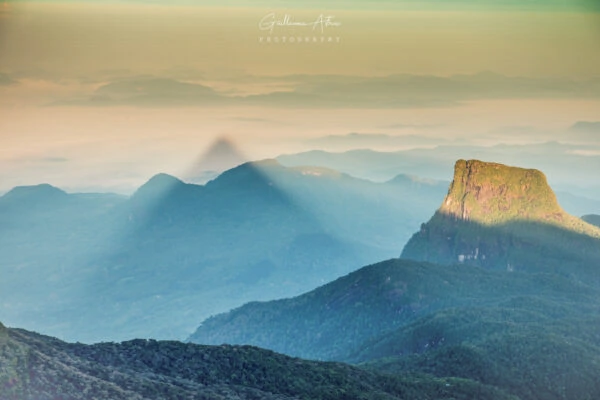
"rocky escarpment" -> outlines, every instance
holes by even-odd
[[[454,178],[444,202],[438,212],[459,219],[470,220],[485,224],[492,224],[515,219],[562,220],[565,214],[560,207],[552,190],[548,185],[544,174],[538,170],[517,168],[495,163],[488,163],[477,160],[458,160],[455,166]]]
[[[458,160],[455,165],[454,178],[444,202],[431,219],[409,240],[402,253],[403,258],[447,264],[464,262],[495,269],[538,271],[551,271],[569,274],[581,269],[589,270],[589,256],[600,258],[600,229],[566,213],[560,206],[543,173],[537,170],[519,168],[473,160]]]

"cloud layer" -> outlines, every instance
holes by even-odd
[[[289,76],[277,78],[290,86],[289,90],[279,90],[243,96],[220,93],[204,83],[186,82],[170,78],[154,77],[136,77],[117,80],[104,84],[87,95],[76,99],[65,99],[56,103],[60,105],[87,105],[176,106],[255,105],[275,107],[330,108],[398,108],[453,107],[468,101],[487,99],[524,99],[531,98],[554,99],[574,98],[585,99],[600,99],[600,79],[575,80],[560,78],[537,78],[513,77],[487,72],[470,75],[455,75],[450,77],[410,75],[394,75],[382,77],[325,76],[321,75]]]

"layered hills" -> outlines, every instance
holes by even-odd
[[[314,167],[285,168],[273,159],[241,165],[227,171],[205,185],[192,185],[164,173],[154,176],[130,197],[96,194],[68,194],[49,185],[16,188],[0,198],[0,268],[3,278],[0,284],[0,315],[5,322],[76,341],[124,340],[137,337],[184,338],[207,316],[233,308],[251,300],[265,300],[299,294],[336,278],[364,265],[397,255],[399,247],[442,200],[446,184],[402,176],[390,182],[378,183],[357,179],[333,170]]]
[[[477,161],[460,161],[456,163],[454,180],[442,205],[435,214],[407,244],[403,253],[414,259],[395,259],[365,267],[301,296],[270,302],[254,302],[204,321],[190,338],[193,342],[206,344],[229,343],[257,345],[295,356],[355,363],[372,370],[395,374],[420,372],[442,377],[462,377],[500,388],[522,399],[576,399],[597,397],[600,393],[596,377],[600,372],[600,339],[596,327],[600,319],[600,285],[598,278],[600,239],[596,228],[562,211],[542,172]]]
[[[311,165],[331,168],[358,177],[379,181],[389,180],[398,174],[408,172],[423,177],[445,180],[452,179],[452,168],[457,159],[467,159],[476,154],[481,159],[492,160],[508,165],[515,165],[540,169],[551,178],[551,185],[555,190],[560,203],[570,214],[579,215],[597,213],[600,208],[600,188],[594,171],[600,170],[600,156],[595,155],[583,156],[579,153],[589,150],[589,146],[577,145],[555,142],[518,145],[499,144],[492,146],[471,146],[463,144],[444,145],[433,148],[419,148],[390,152],[367,150],[354,150],[343,152],[331,152],[314,150],[302,153],[279,156],[277,159],[285,166]]]
[[[413,218],[434,199],[439,183],[403,175],[383,184],[362,181],[328,169],[313,167],[285,168],[273,161],[246,164],[228,171],[205,186],[191,185],[164,174],[155,176],[129,199],[107,196],[75,196],[48,186],[18,189],[0,198],[3,238],[13,240],[3,256],[7,279],[2,287],[3,313],[25,311],[24,319],[47,315],[50,306],[19,296],[18,289],[36,287],[58,311],[52,317],[69,322],[61,327],[64,331],[75,328],[80,336],[84,325],[102,334],[129,326],[150,331],[174,327],[167,322],[183,319],[192,324],[200,313],[194,309],[216,310],[212,297],[239,300],[288,292],[332,274],[344,275],[344,268],[355,271],[301,295],[280,300],[253,302],[205,320],[186,343],[140,339],[121,343],[71,344],[25,331],[0,327],[0,399],[167,398],[343,398],[580,400],[600,396],[600,335],[599,229],[563,211],[541,172],[490,163],[460,160],[456,163],[454,179],[440,208],[407,243],[402,255],[413,259],[392,259],[355,270],[354,264],[392,249],[395,235]],[[36,261],[44,251],[55,255],[50,269]],[[82,243],[92,244],[93,253],[71,251]],[[38,237],[42,250],[31,247],[31,231]],[[59,257],[47,244],[62,245]],[[23,203],[35,211],[18,214]],[[11,287],[10,282],[33,286]],[[325,361],[305,361],[291,356]]]
[[[269,302],[253,302],[230,312],[205,320],[190,339],[194,342],[208,344],[226,343],[255,345],[292,355],[314,359],[343,361],[358,364],[371,370],[393,374],[424,373],[442,377],[460,377],[500,388],[522,399],[566,399],[595,398],[600,392],[596,377],[600,372],[600,338],[597,333],[597,325],[600,321],[600,295],[597,289],[556,275],[495,271],[467,265],[444,266],[406,260],[391,260],[364,268],[299,297]]]

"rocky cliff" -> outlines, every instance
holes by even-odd
[[[454,177],[445,200],[431,219],[409,240],[402,253],[402,257],[445,264],[466,263],[497,269],[571,273],[581,267],[583,259],[589,260],[589,256],[600,257],[600,230],[580,219],[566,213],[560,206],[543,173],[537,170],[520,168],[473,160],[458,160],[455,166]]]
[[[488,163],[477,160],[458,160],[455,165],[454,178],[444,202],[438,212],[460,219],[473,221],[488,225],[515,219],[562,220],[565,214],[560,207],[552,190],[548,185],[544,174],[538,170],[517,168],[495,163]]]

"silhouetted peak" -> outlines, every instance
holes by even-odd
[[[246,186],[256,184],[269,184],[272,180],[271,178],[276,172],[286,170],[279,162],[273,159],[267,159],[265,160],[247,162],[224,172],[214,180],[207,183],[207,186],[227,185],[231,184],[238,185],[242,185]]]
[[[159,173],[150,178],[150,180],[141,187],[157,187],[177,185],[183,184],[183,182],[177,178],[171,175],[164,173]]]
[[[566,142],[574,142],[594,144],[595,145],[600,137],[600,121],[578,121],[567,130],[569,131],[565,133],[563,139]]]
[[[592,131],[600,133],[600,122],[580,121],[578,121],[569,128],[569,130],[574,131],[579,131],[592,132]]]
[[[600,215],[592,214],[588,214],[590,215],[585,215],[581,217],[582,220],[590,224],[600,228]]]
[[[5,194],[3,198],[7,200],[18,201],[43,201],[64,199],[68,198],[68,194],[60,189],[48,184],[38,184],[40,185],[26,186],[17,186]]]
[[[170,192],[176,188],[181,187],[185,185],[182,181],[175,177],[171,175],[163,173],[160,173],[155,175],[147,182],[143,185],[134,193],[133,197],[135,198],[151,196],[164,195]]]

